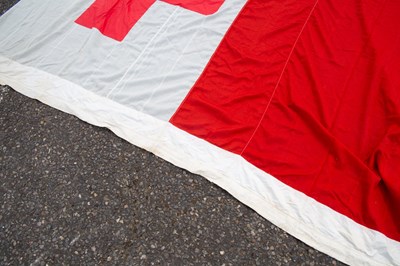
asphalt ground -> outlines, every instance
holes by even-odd
[[[8,86],[0,86],[0,136],[1,140],[0,159],[0,265],[341,265],[341,263],[324,254],[317,251],[281,230],[238,201],[225,191],[201,177],[179,168],[119,138],[107,129],[93,126],[71,115],[59,111],[18,93]],[[18,1],[2,1],[0,3],[0,15]]]

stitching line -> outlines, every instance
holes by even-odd
[[[264,118],[275,94],[282,78],[285,71],[292,55],[297,44],[305,28],[319,1],[320,0],[316,0],[316,1],[302,27],[294,43],[290,52],[283,68],[270,98],[264,111],[263,114],[260,119],[258,124],[254,130],[251,136],[243,149],[240,154],[242,157],[242,155],[248,146],[251,141],[254,137],[260,126],[262,121]]]
[[[127,69],[124,74],[121,78],[116,84],[108,93],[105,98],[109,98],[111,94],[120,84],[124,79],[128,73],[136,64],[147,50],[149,47],[158,36],[160,33],[164,28],[169,21],[174,15],[178,9],[180,7],[176,7],[169,17],[168,18],[159,29],[157,32],[147,44],[140,54],[139,55],[134,61]]]

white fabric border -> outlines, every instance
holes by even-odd
[[[400,243],[386,237],[380,233],[360,225],[300,192],[282,183],[277,179],[255,167],[238,155],[228,152],[183,131],[166,122],[136,111],[106,98],[95,94],[73,83],[48,73],[23,65],[4,57],[0,56],[0,84],[6,84],[24,94],[65,112],[72,114],[89,123],[110,129],[117,135],[133,144],[145,149],[178,166],[205,177],[212,182],[220,186],[242,202],[279,227],[311,246],[343,262],[354,265],[400,265]]]

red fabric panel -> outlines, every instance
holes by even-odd
[[[273,91],[288,56],[302,26],[313,6],[315,0],[295,0],[281,1],[249,0],[232,26],[203,73],[194,86],[189,95],[171,120],[173,124],[232,152],[240,153],[254,130]]]
[[[221,6],[225,0],[162,0],[162,1],[175,5],[180,6],[186,9],[205,15],[209,15],[213,14],[218,11]]]
[[[104,35],[119,41],[122,41],[136,23],[157,0],[96,0],[75,22],[87,28],[96,28]],[[215,13],[220,7],[223,4],[224,0],[162,0],[165,2],[205,15],[209,15]]]
[[[96,0],[75,22],[87,28],[97,28],[102,34],[118,41],[122,41],[131,29],[156,0]]]
[[[291,27],[275,23],[274,16],[269,16],[257,26],[255,20],[242,25],[250,14],[258,18],[270,11],[267,7],[271,2],[259,4],[263,1],[250,0],[228,34],[203,74],[171,121],[177,126],[223,148],[242,155],[245,159],[287,184],[365,226],[377,230],[400,242],[400,51],[400,18],[398,14],[400,1],[319,1],[308,20],[306,15],[300,16],[305,29],[298,26],[294,35]],[[265,36],[274,31],[285,37],[285,45],[277,46],[273,51],[285,58],[270,56],[269,48],[277,42],[274,38],[262,39],[257,59],[252,56],[254,52],[253,40],[255,27],[262,31],[259,35]],[[297,11],[310,12],[310,4],[303,1]],[[275,66],[274,75],[264,75]],[[285,6],[285,13],[293,12],[290,6]],[[273,23],[275,27],[264,26]],[[254,4],[261,8],[253,8]],[[240,45],[235,44],[240,39]],[[211,111],[204,111],[211,107]]]

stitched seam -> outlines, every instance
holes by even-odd
[[[127,69],[124,74],[112,89],[107,93],[106,98],[109,98],[111,94],[120,84],[124,79],[128,73],[136,64],[147,50],[149,47],[153,42],[159,35],[166,25],[176,12],[177,11],[179,7],[176,7],[169,17],[168,18],[159,29],[157,32],[147,44],[144,49],[143,49],[139,55],[134,61]]]
[[[268,110],[273,98],[274,97],[281,80],[290,60],[296,46],[305,28],[315,9],[319,1],[320,0],[317,0],[311,10],[300,31],[294,43],[290,52],[283,68],[276,84],[265,109],[257,125],[248,141],[245,146],[242,150],[240,154],[241,155],[242,155],[255,135],[261,125],[261,123],[265,116]]]
[[[186,45],[178,58],[174,63],[170,70],[163,78],[160,84],[154,89],[153,90],[150,96],[146,102],[143,105],[140,111],[143,112],[148,103],[150,102],[156,92],[164,85],[165,81],[175,68],[178,63],[181,59],[188,48],[192,43],[193,40],[198,33],[202,28],[205,22],[206,18],[202,18],[202,21],[201,26],[197,31],[197,32],[192,35],[189,42]]]
[[[175,117],[179,112],[182,107],[190,97],[200,80],[207,75],[207,71],[209,66],[215,57],[220,47],[224,44],[226,39],[229,34],[229,33],[235,24],[235,23],[241,15],[247,6],[251,1],[252,0],[248,0],[243,6],[229,27],[224,36],[217,47],[212,55],[204,68],[204,69],[190,90],[185,97],[169,120],[170,123],[175,124],[171,121],[173,121]]]

